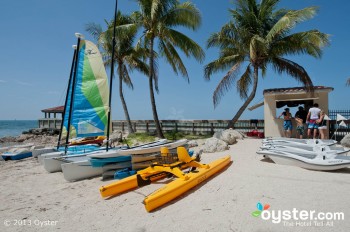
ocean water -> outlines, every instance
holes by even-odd
[[[29,129],[38,128],[38,121],[36,120],[0,120],[0,137],[11,136],[17,136],[21,135],[23,131],[28,131]]]

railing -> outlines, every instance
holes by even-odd
[[[191,134],[213,134],[217,131],[221,130],[226,129],[228,124],[229,120],[161,120],[160,122],[163,132],[171,132],[169,131],[181,132]],[[243,132],[248,132],[255,128],[262,133],[264,129],[264,120],[258,120],[256,127],[255,123],[251,123],[251,120],[240,120],[234,125],[234,129]],[[143,132],[154,133],[156,129],[155,125],[153,120],[133,120],[131,121],[134,131],[139,132]],[[113,124],[113,130],[127,131],[127,125],[126,121],[122,120],[114,120],[112,126]]]
[[[345,124],[346,122],[346,127],[344,126],[339,126],[340,122],[338,122],[335,120],[330,120],[329,123],[329,138],[339,141],[341,141],[346,135],[350,133],[350,120],[344,120]]]
[[[169,131],[182,132],[188,134],[213,134],[217,131],[221,130],[226,129],[228,124],[229,120],[162,120],[160,121],[163,132],[171,132]],[[250,120],[240,120],[234,124],[234,129],[243,132],[247,132],[256,129],[260,132],[264,132],[264,120],[259,120],[255,123]],[[154,133],[156,130],[156,128],[153,120],[133,120],[131,121],[134,131],[139,132],[143,132]],[[55,128],[60,129],[61,119],[50,119],[47,118],[43,119],[39,119],[39,128]],[[125,120],[112,120],[112,130],[115,131],[117,130],[122,131],[127,131],[127,124]]]
[[[161,120],[161,127],[164,132],[171,132],[169,131],[182,132],[188,134],[203,134],[203,135],[216,133],[216,131],[226,129],[228,124],[229,120]],[[339,126],[339,122],[335,120],[329,120],[329,138],[339,141],[346,135],[350,133],[350,120],[346,120],[347,127],[343,127]],[[240,120],[235,123],[234,128],[235,129],[242,132],[248,132],[253,129],[257,129],[260,133],[264,131],[264,120],[259,120],[256,124],[252,122],[254,120]],[[136,132],[142,132],[155,133],[156,128],[153,120],[131,120],[133,128]],[[60,129],[61,119],[39,119],[39,128],[53,128]],[[112,131],[127,131],[127,124],[125,120],[112,120]],[[350,117],[343,113],[342,115],[348,118]]]
[[[338,141],[342,140],[346,135],[350,133],[350,120],[344,120],[346,126],[342,126],[338,125],[342,122],[338,121],[339,122],[336,121],[337,117],[337,114],[339,114],[344,117],[348,119],[350,119],[350,110],[329,110],[329,115],[328,115],[332,120],[329,121],[329,137]]]

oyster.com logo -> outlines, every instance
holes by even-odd
[[[285,226],[303,226],[301,227],[312,226],[320,227],[323,226],[330,226],[328,227],[334,226],[334,222],[339,221],[345,221],[345,216],[344,212],[325,212],[314,210],[300,210],[296,208],[284,210],[277,209],[269,210],[270,206],[269,204],[262,205],[259,201],[256,206],[257,210],[251,213],[253,217],[259,217],[264,220],[268,220],[275,224],[281,223]]]
[[[256,206],[258,210],[257,210],[253,212],[252,211],[252,216],[257,217],[259,217],[262,213],[264,210],[268,210],[270,207],[270,205],[269,204],[265,204],[264,207],[259,201]]]

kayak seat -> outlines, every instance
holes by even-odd
[[[188,163],[192,161],[193,161],[191,157],[189,156],[188,152],[185,147],[178,147],[177,150],[178,157],[180,162]]]

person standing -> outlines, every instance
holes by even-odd
[[[283,125],[284,131],[285,137],[286,137],[290,138],[292,133],[293,126],[292,125],[292,121],[291,123],[292,116],[290,112],[289,113],[289,108],[285,108],[285,111],[281,113],[281,114],[278,118],[282,117],[283,115],[284,121]]]
[[[300,107],[299,105],[298,110],[295,115],[295,119],[297,124],[297,129],[296,129],[299,135],[299,138],[302,139],[304,134],[306,124],[307,114],[307,113],[301,105]]]
[[[327,120],[325,120],[326,113],[325,115],[325,113],[322,109],[320,113],[320,118],[317,120],[319,133],[320,133],[320,139],[326,139],[328,138],[326,131],[327,133]]]
[[[317,121],[318,120],[320,119],[320,114],[321,110],[319,109],[319,105],[316,103],[314,103],[312,108],[310,108],[308,113],[307,116],[308,128],[307,135],[310,140],[311,136],[311,133],[313,133],[313,139],[316,139],[317,137],[318,126]]]
[[[304,134],[304,124],[302,119],[298,117],[295,117],[295,119],[297,126],[296,130],[298,135],[299,135],[299,138],[302,139]]]

